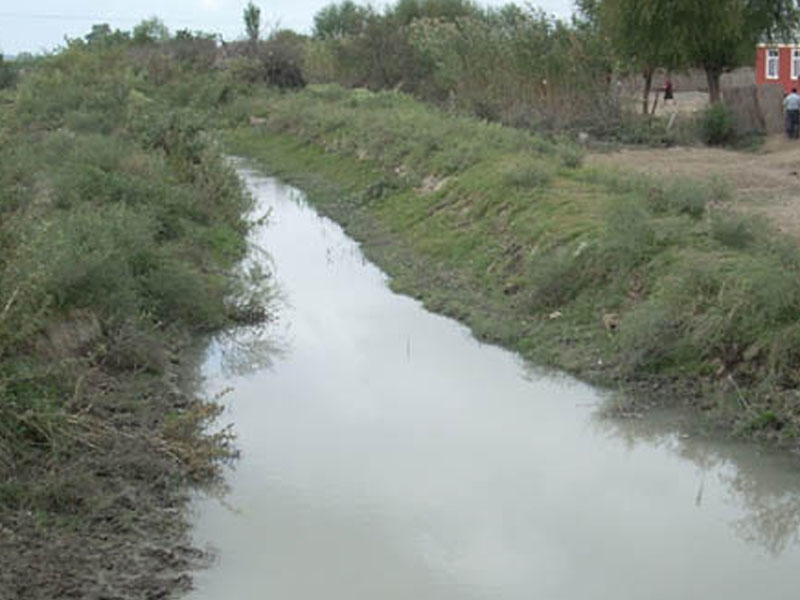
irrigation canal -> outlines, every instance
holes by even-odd
[[[281,290],[278,317],[264,330],[250,330],[216,340],[208,351],[204,372],[208,394],[232,387],[221,422],[233,424],[243,456],[228,473],[229,492],[224,498],[204,497],[194,501],[194,539],[215,549],[218,558],[210,569],[198,573],[190,600],[539,599],[543,600],[630,599],[787,599],[800,594],[800,474],[793,458],[760,452],[754,447],[699,441],[664,427],[658,414],[631,420],[600,418],[597,410],[605,394],[561,375],[541,372],[506,350],[477,342],[463,325],[425,311],[417,301],[390,292],[385,275],[364,259],[356,243],[305,203],[300,192],[248,170],[241,171],[270,222],[254,231],[255,241],[271,258],[254,255],[253,260],[268,261]]]

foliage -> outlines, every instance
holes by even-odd
[[[643,74],[645,82],[643,94],[643,113],[647,115],[653,72],[659,67],[664,67],[671,71],[685,64],[685,59],[682,41],[673,29],[674,25],[673,0],[604,0],[595,7],[600,29],[610,42],[616,54],[623,63],[633,66]]]
[[[252,202],[206,129],[207,118],[184,106],[173,106],[182,78],[204,83],[208,74],[202,60],[181,54],[171,39],[150,44],[161,35],[152,22],[136,31],[148,35],[118,36],[98,25],[85,40],[72,40],[63,51],[35,62],[7,98],[0,135],[0,396],[0,479],[17,481],[16,508],[82,516],[97,502],[93,486],[106,487],[89,467],[74,471],[84,478],[73,495],[39,496],[43,486],[54,484],[51,470],[78,455],[82,463],[94,447],[99,453],[114,435],[93,435],[92,430],[116,432],[116,421],[107,414],[125,415],[127,441],[143,433],[131,427],[140,413],[157,422],[168,409],[188,414],[197,403],[188,399],[181,409],[170,405],[159,386],[121,402],[122,380],[142,383],[143,371],[162,373],[177,340],[191,332],[209,331],[258,314],[249,300],[262,298],[247,276],[232,268],[243,255],[248,224],[243,216]],[[150,423],[145,435],[167,449],[174,442],[211,451],[216,444],[196,430],[183,440]],[[211,464],[186,454],[186,464],[173,452],[167,477],[177,480]],[[157,86],[146,66],[155,56],[164,61],[170,85]],[[175,44],[215,44],[207,36],[182,34]],[[100,393],[90,382],[99,378],[112,384]]]
[[[346,36],[355,36],[363,31],[367,17],[371,14],[372,9],[355,4],[352,0],[344,0],[338,4],[332,3],[319,10],[314,16],[313,37],[317,39],[337,39]]]
[[[709,85],[709,96],[712,104],[720,100],[720,76],[724,70],[738,66],[749,60],[756,43],[765,37],[769,38],[776,34],[789,38],[793,36],[800,19],[797,3],[793,0],[711,0],[699,3],[691,0],[678,0],[674,5],[679,18],[675,31],[679,36],[691,63],[705,69]]]
[[[305,53],[305,40],[290,30],[281,30],[273,33],[267,41],[259,43],[255,49],[242,56],[237,57],[229,65],[234,78],[249,84],[264,83],[276,87],[286,89],[295,89],[304,87],[307,83],[304,75]]]
[[[564,166],[571,169],[580,167],[584,161],[585,155],[585,150],[576,144],[567,142],[563,144],[560,150],[561,159]]]
[[[757,42],[777,35],[788,39],[794,36],[800,17],[797,3],[793,0],[710,0],[702,2],[691,0],[584,0],[578,4],[589,21],[602,24],[617,49],[625,59],[634,58],[649,74],[655,66],[671,68],[684,63],[704,69],[707,77],[711,103],[717,103],[720,98],[720,77],[724,71],[748,63]]]
[[[703,113],[699,122],[701,139],[707,144],[712,145],[721,145],[730,143],[736,139],[736,133],[735,118],[730,108],[720,102],[709,106]]]
[[[580,15],[571,22],[560,21],[537,9],[510,4],[499,8],[482,8],[463,0],[398,0],[382,13],[347,2],[328,5],[316,14],[314,39],[306,45],[305,79],[317,83],[336,82],[348,87],[365,87],[371,90],[398,89],[452,110],[520,128],[555,131],[569,129],[623,142],[669,145],[697,140],[693,119],[680,119],[676,127],[659,118],[634,119],[627,109],[627,100],[613,84],[615,72],[641,72],[644,78],[642,111],[647,116],[654,71],[660,68],[671,70],[695,65],[707,70],[712,101],[718,99],[720,73],[750,58],[754,42],[762,36],[789,32],[796,15],[788,0],[717,0],[705,3],[659,0],[592,0],[579,3]]]
[[[471,0],[398,0],[389,10],[391,16],[399,25],[408,25],[417,20],[426,19],[454,22],[461,18],[478,16],[481,11]]]
[[[131,38],[135,44],[151,44],[157,42],[167,41],[170,37],[169,31],[165,24],[157,17],[152,17],[142,21],[133,28]]]
[[[310,47],[309,79],[318,82],[336,81],[349,87],[367,87],[372,90],[398,88],[457,110],[491,120],[528,128],[539,127],[557,128],[566,125],[588,128],[619,119],[618,102],[608,93],[607,76],[610,71],[610,63],[597,32],[591,28],[555,20],[541,12],[509,5],[500,9],[479,9],[469,1],[400,0],[382,15],[368,9],[356,11],[346,4],[328,6],[317,15],[320,24]]]
[[[512,186],[523,188],[531,188],[544,187],[552,180],[553,174],[552,165],[547,162],[536,160],[525,160],[521,164],[515,161],[510,164],[510,169],[505,172],[504,177],[504,181]]]
[[[260,8],[253,4],[252,1],[249,1],[243,12],[243,19],[244,19],[247,36],[251,43],[251,44],[255,45],[258,41],[260,37],[260,20],[261,12]]]
[[[752,244],[755,240],[755,234],[752,220],[735,213],[724,211],[716,211],[713,216],[711,222],[711,232],[712,237],[724,245],[728,247],[741,250],[746,248]]]
[[[4,60],[3,55],[0,53],[0,90],[11,87],[15,84],[17,77],[17,73],[14,65]]]
[[[91,32],[83,37],[87,44],[94,47],[107,47],[127,43],[131,38],[131,33],[118,30],[112,30],[110,26],[106,23],[92,25]],[[146,41],[139,38],[138,42]]]

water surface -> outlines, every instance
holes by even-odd
[[[596,416],[604,394],[569,378],[536,371],[510,352],[477,342],[460,323],[426,312],[417,301],[390,292],[386,278],[332,222],[318,216],[295,190],[246,170],[244,175],[264,211],[271,210],[270,223],[253,235],[267,253],[281,291],[278,318],[263,332],[219,340],[210,348],[205,369],[209,394],[232,387],[223,421],[234,423],[243,457],[229,474],[230,494],[223,499],[207,498],[196,501],[195,540],[216,550],[219,559],[211,569],[197,574],[192,600],[508,599],[781,599],[797,597],[800,581],[800,475],[791,458],[759,453],[750,447],[704,443],[664,429],[655,414],[642,421],[613,421]],[[252,352],[259,339],[270,340],[270,352]]]

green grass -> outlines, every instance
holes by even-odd
[[[121,51],[93,52],[76,45],[37,62],[0,101],[0,426],[0,520],[40,514],[44,523],[74,522],[84,526],[119,492],[115,486],[130,487],[146,495],[135,471],[123,468],[127,461],[148,472],[148,485],[161,480],[172,482],[160,492],[161,503],[175,502],[174,485],[213,471],[215,452],[224,457],[228,448],[202,430],[212,405],[174,393],[175,369],[168,358],[192,333],[207,333],[259,313],[254,303],[267,295],[234,266],[246,254],[247,214],[252,201],[206,128],[206,117],[150,86]],[[168,411],[176,411],[191,422],[180,431],[169,430],[161,418]]]

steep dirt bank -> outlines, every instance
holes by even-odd
[[[88,598],[145,599],[166,598],[191,586],[190,572],[203,564],[207,556],[188,541],[185,509],[189,484],[214,483],[217,461],[231,453],[227,435],[209,436],[202,427],[218,413],[215,403],[198,398],[193,391],[197,351],[184,343],[181,350],[173,349],[162,374],[122,372],[99,365],[85,371],[63,417],[71,427],[55,433],[55,446],[24,457],[26,463],[17,465],[3,489],[7,497],[0,507],[0,599],[5,600],[51,600],[57,598]],[[17,499],[7,496],[16,488],[21,496]]]

